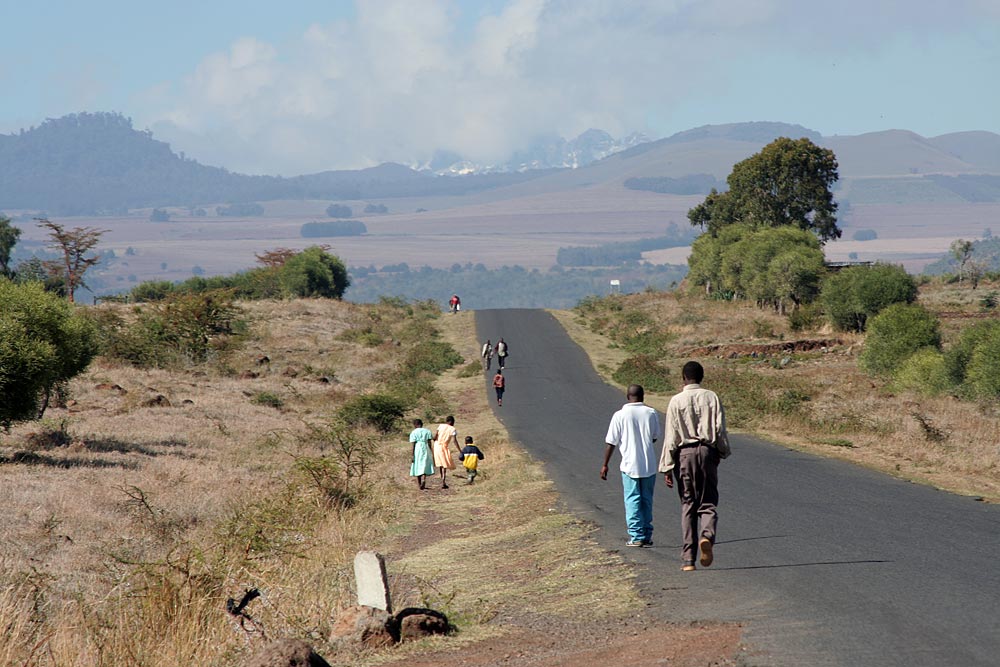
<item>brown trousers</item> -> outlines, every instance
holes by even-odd
[[[678,491],[682,505],[681,522],[683,542],[682,551],[682,560],[686,563],[693,563],[698,555],[697,542],[703,537],[715,542],[717,521],[718,487],[717,469],[720,459],[718,452],[714,447],[706,445],[682,447],[678,452],[678,458],[675,470]]]

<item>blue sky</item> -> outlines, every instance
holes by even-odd
[[[573,136],[592,126],[620,135],[636,130],[658,137],[707,123],[775,120],[801,124],[831,136],[903,127],[927,136],[962,130],[1000,130],[1000,0],[975,0],[923,3],[906,0],[841,0],[836,3],[799,0],[400,0],[256,2],[252,0],[129,2],[118,0],[16,2],[4,2],[0,54],[0,132],[8,132],[74,111],[118,110],[192,158],[240,171],[291,174],[370,165],[389,160],[410,163],[428,159],[435,149],[451,150],[482,162],[499,161],[543,135]]]

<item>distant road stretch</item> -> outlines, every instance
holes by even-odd
[[[761,653],[752,655],[752,664],[800,666],[1000,666],[1000,508],[895,479],[859,467],[798,452],[748,437],[732,436],[733,456],[721,464],[719,538],[714,566],[691,573],[680,573],[679,501],[659,478],[654,502],[655,548],[626,550],[621,482],[614,474],[605,482],[598,477],[609,418],[625,401],[622,391],[604,384],[585,355],[550,314],[541,310],[512,309],[475,311],[478,340],[505,338],[510,346],[503,408],[493,408],[514,439],[545,465],[570,510],[602,526],[597,539],[636,565],[640,584],[655,613],[667,621],[714,620],[745,622],[745,641]],[[707,362],[706,386],[711,387],[713,366]],[[484,389],[493,395],[486,376]]]

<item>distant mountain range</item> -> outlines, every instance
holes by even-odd
[[[508,161],[498,164],[480,164],[466,160],[457,154],[443,151],[438,151],[428,163],[414,165],[415,169],[431,171],[439,175],[459,175],[520,172],[551,169],[576,168],[585,166],[614,154],[651,141],[645,134],[633,133],[617,140],[604,130],[591,128],[570,140],[557,136],[546,137],[534,142],[527,150],[515,152]]]
[[[839,200],[854,203],[909,203],[935,201],[1000,201],[1000,135],[987,132],[960,132],[927,139],[904,129],[829,138],[802,126],[773,122],[756,122],[703,126],[654,141],[634,134],[617,141],[602,130],[590,130],[571,140],[548,138],[501,165],[472,165],[459,156],[441,153],[419,169],[391,163],[368,169],[324,172],[294,177],[250,176],[204,165],[173,152],[167,144],[154,139],[150,132],[134,130],[129,119],[116,113],[82,113],[45,121],[40,126],[12,135],[0,135],[0,210],[44,211],[57,215],[119,213],[130,208],[200,205],[282,199],[367,200],[401,197],[450,196],[493,191],[509,196],[535,194],[607,183],[671,194],[701,194],[714,185],[722,185],[732,166],[779,136],[806,137],[835,151],[840,167]]]

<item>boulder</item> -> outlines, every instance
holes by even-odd
[[[171,405],[170,401],[162,394],[158,394],[143,401],[142,405],[145,407],[170,407]]]
[[[402,618],[400,625],[400,640],[414,640],[433,635],[449,633],[449,624],[446,618],[440,614],[416,613]]]
[[[330,667],[329,663],[323,658],[314,652],[311,646],[303,640],[286,638],[274,641],[266,645],[246,661],[242,667]]]
[[[346,608],[337,614],[331,629],[331,639],[343,645],[358,648],[378,648],[392,645],[396,641],[389,629],[390,614],[382,610],[358,605]]]

